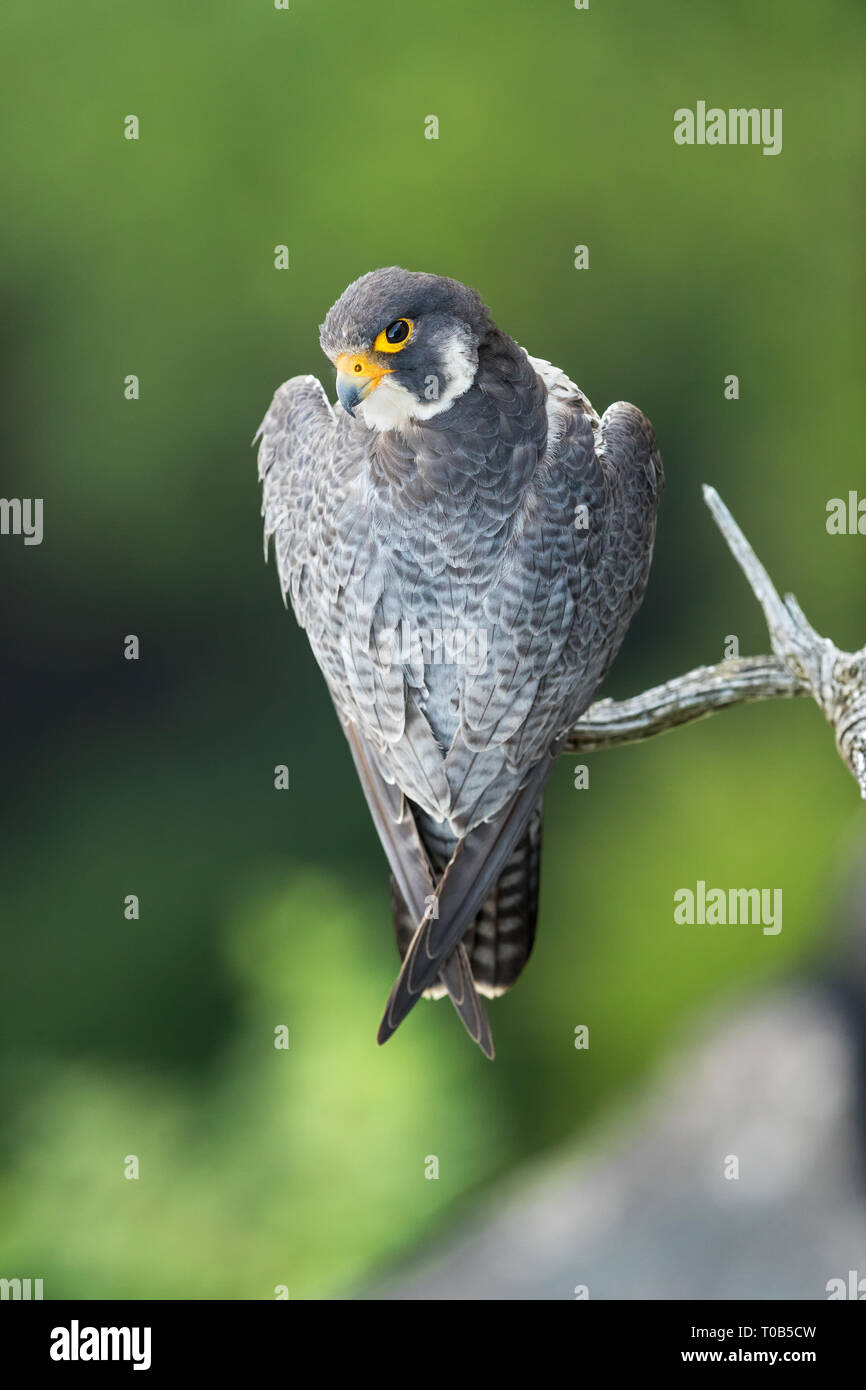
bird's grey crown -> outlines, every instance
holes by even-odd
[[[369,272],[350,284],[329,311],[320,329],[320,344],[329,358],[372,342],[381,331],[397,318],[406,317],[414,320],[426,315],[447,315],[466,324],[477,338],[482,337],[490,321],[489,312],[477,292],[453,279],[429,273],[408,271],[399,267],[386,267]]]

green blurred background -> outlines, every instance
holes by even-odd
[[[639,1093],[648,1070],[708,1003],[821,960],[842,843],[864,833],[864,810],[811,701],[740,709],[651,743],[591,757],[590,791],[573,789],[573,760],[563,760],[548,794],[540,932],[532,963],[513,994],[490,1008],[499,1056],[492,1066],[471,1046],[448,1006],[422,1004],[384,1050],[374,1030],[396,968],[384,862],[319,672],[263,558],[252,437],[278,383],[296,372],[332,373],[317,347],[317,324],[351,278],[391,262],[452,275],[478,288],[506,330],[577,379],[598,408],[630,398],[653,418],[668,473],[651,587],[606,692],[619,696],[721,655],[729,633],[747,654],[767,649],[763,618],[701,502],[701,482],[717,485],[781,588],[793,587],[815,625],[845,647],[866,638],[863,538],[827,536],[825,503],[865,483],[856,404],[862,393],[857,175],[862,155],[863,10],[854,0],[603,4],[387,0],[369,8],[339,0],[231,3],[44,6],[8,0],[3,10],[2,304],[3,496],[45,498],[44,544],[1,539],[3,704],[0,1274],[44,1277],[46,1297],[271,1298],[281,1283],[296,1297],[340,1295],[449,1228],[476,1195]],[[672,893],[698,880],[784,888],[784,931],[674,928]],[[784,108],[784,152],[674,145],[673,110],[707,104]],[[140,636],[141,660],[123,660],[125,634]],[[590,1025],[590,1052],[573,1049],[576,1024]],[[274,790],[273,767],[290,766],[291,790]],[[124,920],[123,898],[140,895],[140,921]],[[124,400],[126,374],[140,376],[141,400]],[[275,1025],[290,1026],[290,1051],[274,1050]],[[590,246],[590,269],[573,269],[575,244]],[[273,269],[276,244],[290,246],[290,270]],[[726,374],[740,376],[740,400],[723,399]],[[140,1181],[124,1180],[125,1155],[140,1157]],[[127,114],[140,117],[139,142],[122,138]],[[424,1180],[426,1155],[439,1156],[440,1180]],[[427,114],[440,119],[439,141],[423,138]]]

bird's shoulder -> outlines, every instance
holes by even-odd
[[[548,360],[535,357],[527,352],[527,357],[534,370],[545,386],[549,400],[575,410],[586,416],[592,425],[598,425],[599,418],[589,399],[576,383],[572,381],[564,371]]]

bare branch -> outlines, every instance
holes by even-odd
[[[704,487],[704,496],[717,524],[764,611],[774,655],[730,659],[713,666],[700,667],[625,701],[602,700],[592,705],[575,726],[563,751],[569,753],[586,752],[639,741],[707,716],[729,706],[753,701],[809,695],[815,700],[834,729],[838,750],[866,798],[866,647],[854,654],[842,651],[812,628],[792,594],[781,599],[759,559],[715,489]]]
[[[771,655],[727,660],[714,666],[700,667],[629,699],[618,701],[607,699],[594,703],[574,727],[564,752],[593,751],[621,744],[635,742],[695,721],[734,704],[810,694],[809,688],[792,674],[781,661]]]

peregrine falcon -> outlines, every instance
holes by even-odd
[[[391,873],[394,924],[402,963],[377,1036],[386,1042],[420,997],[450,997],[471,1037],[492,1058],[492,1033],[479,994],[495,998],[516,983],[532,949],[537,914],[543,790],[569,730],[594,699],[641,601],[649,574],[663,471],[651,424],[635,406],[617,402],[599,418],[586,396],[560,369],[530,355],[495,324],[477,292],[452,279],[393,267],[372,271],[348,286],[320,327],[321,348],[337,369],[335,407],[315,376],[294,377],[278,389],[258,434],[266,552],[273,537],[280,583],[309,639],[343,727]]]

